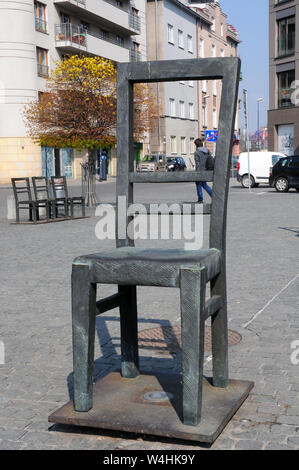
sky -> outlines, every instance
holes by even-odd
[[[243,88],[247,89],[248,93],[248,109],[249,131],[254,133],[257,128],[257,99],[261,97],[265,100],[260,103],[260,126],[267,126],[267,112],[269,105],[269,82],[268,77],[269,73],[268,44],[268,0],[220,0],[219,2],[223,12],[227,14],[228,23],[233,25],[239,31],[239,38],[242,42],[239,46],[239,53],[242,63],[242,69],[243,81],[240,82],[239,89],[239,97],[243,98]],[[240,121],[240,127],[243,127],[243,107],[241,104]]]

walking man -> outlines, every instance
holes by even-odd
[[[206,171],[206,164],[207,160],[210,155],[210,154],[209,150],[203,147],[203,140],[199,138],[194,141],[194,143],[196,146],[196,150],[194,154],[195,165],[196,167],[196,171],[203,172],[201,171]],[[198,203],[203,203],[203,193],[202,189],[206,189],[205,190],[211,197],[212,195],[212,190],[207,183],[203,181],[198,181],[200,182],[196,182],[196,185],[198,197]]]

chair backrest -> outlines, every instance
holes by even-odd
[[[34,192],[34,196],[36,201],[44,200],[48,200],[49,198],[49,190],[48,179],[45,177],[39,176],[41,177],[32,177],[32,183]]]
[[[67,188],[66,177],[65,176],[61,176],[57,177],[52,175],[51,179],[53,195],[55,199],[64,199],[68,198],[68,192]]]
[[[239,58],[209,58],[207,59],[193,59],[147,62],[121,63],[117,67],[117,197],[126,196],[126,220],[128,225],[130,220],[129,207],[134,201],[134,183],[213,181],[213,192],[211,210],[210,235],[210,247],[225,250],[226,236],[226,219],[232,148],[240,73],[241,62]],[[193,171],[175,172],[134,173],[133,109],[133,83],[144,83],[186,80],[217,80],[222,79],[222,91],[215,162],[214,171],[195,172]],[[118,247],[132,245],[134,244],[127,233],[125,238],[119,237],[119,228],[116,220],[116,238]]]
[[[26,201],[28,200],[32,200],[31,190],[29,180],[29,178],[11,178],[12,185],[15,199],[16,202]]]

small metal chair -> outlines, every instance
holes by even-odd
[[[49,219],[51,218],[51,201],[50,197],[48,181],[46,177],[39,176],[41,177],[32,177],[32,182],[37,209],[37,216],[39,219],[39,208],[45,208],[46,210],[46,218]]]
[[[16,211],[16,222],[20,222],[20,209],[24,209],[29,210],[29,220],[36,222],[38,218],[37,204],[35,200],[32,199],[31,189],[30,187],[29,178],[11,178],[15,201]],[[24,194],[25,198],[22,198]]]
[[[74,206],[79,205],[81,206],[82,216],[85,216],[85,204],[84,197],[80,196],[76,196],[68,197],[68,191],[66,177],[62,176],[58,177],[52,176],[51,179],[54,198],[54,211],[57,218],[58,216],[58,208],[62,206],[64,207],[66,217],[67,216],[74,217]]]
[[[126,201],[125,216],[128,224],[130,220],[129,205],[133,203],[133,185],[139,183],[151,183],[213,181],[213,188],[209,248],[191,251],[166,249],[146,249],[134,247],[127,233],[124,238],[117,238],[117,249],[78,257],[73,263],[72,278],[73,344],[74,370],[74,411],[88,411],[92,406],[94,348],[96,315],[116,307],[120,309],[121,343],[121,373],[123,378],[135,378],[139,374],[136,285],[179,288],[181,297],[182,345],[183,424],[197,426],[201,417],[204,350],[204,329],[207,318],[212,318],[213,386],[223,388],[228,386],[228,339],[226,283],[226,218],[231,156],[241,61],[236,57],[118,64],[117,81],[117,154],[118,162],[117,185],[117,196],[124,196]],[[222,79],[222,94],[219,125],[219,135],[217,145],[214,171],[196,172],[159,172],[151,174],[134,172],[133,128],[133,83],[180,80]],[[96,289],[97,283],[118,285],[118,294],[96,302]],[[211,289],[210,300],[205,300],[206,285],[209,281]]]

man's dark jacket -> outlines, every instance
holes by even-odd
[[[209,150],[203,147],[197,147],[197,148],[194,154],[194,158],[196,167],[196,171],[206,171],[206,165],[207,159],[210,154]]]

